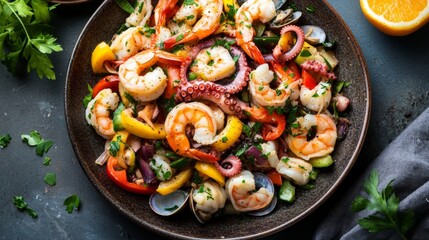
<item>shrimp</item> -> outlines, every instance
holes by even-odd
[[[236,70],[235,64],[234,60],[227,49],[221,46],[212,46],[214,47],[206,48],[202,49],[197,55],[193,62],[191,67],[191,71],[194,72],[204,80],[207,81],[216,81],[225,78],[234,74]]]
[[[170,53],[158,50],[145,50],[126,60],[119,68],[118,75],[119,73],[120,82],[125,91],[129,93],[134,99],[145,102],[154,100],[161,96],[167,86],[167,77],[162,68],[158,66],[148,73],[148,69],[158,62],[168,63],[176,65],[180,65],[183,59],[182,58]]]
[[[294,183],[301,186],[307,184],[309,180],[310,173],[312,170],[312,165],[305,161],[298,158],[287,157],[283,157],[280,161],[275,168],[284,178],[292,180]]]
[[[261,153],[268,158],[267,159],[267,160],[269,164],[272,168],[275,168],[279,162],[279,160],[277,152],[276,142],[274,141],[268,141],[265,143],[261,143],[261,147],[262,149]]]
[[[249,0],[244,3],[238,10],[235,16],[236,34],[237,43],[246,53],[250,57],[254,60],[259,64],[264,64],[264,59],[259,49],[258,49],[253,41],[254,33],[255,32],[252,25],[255,20],[258,20],[265,23],[273,19],[276,15],[275,3],[271,0]]]
[[[262,135],[264,140],[269,141],[274,140],[281,136],[281,135],[285,129],[286,125],[286,120],[284,115],[279,114],[275,112],[269,113],[268,110],[263,107],[249,107],[244,110],[249,114],[250,119],[255,122],[259,122],[263,123],[262,131]]]
[[[222,110],[216,103],[209,101],[203,101],[203,103],[209,107],[213,112],[216,123],[217,128],[218,132],[222,130],[224,128],[226,117],[225,119],[225,114]]]
[[[274,72],[270,70],[268,64],[263,64],[258,66],[255,70],[250,73],[249,90],[252,96],[254,103],[260,106],[283,106],[286,104],[286,100],[290,98],[293,100],[297,99],[299,95],[299,81],[289,81],[287,77],[287,79],[280,79],[280,84],[276,89],[272,89],[270,85],[271,82],[274,78]]]
[[[225,185],[226,190],[228,198],[231,202],[234,208],[238,211],[252,211],[261,209],[267,206],[273,199],[274,193],[270,191],[266,188],[262,187],[256,190],[256,186],[254,177],[252,173],[248,170],[244,170],[239,174],[234,176],[228,179]]]
[[[154,127],[154,123],[152,121],[154,118],[155,120],[159,113],[159,109],[157,104],[155,103],[157,102],[150,102],[144,106],[143,110],[139,111],[138,113],[138,117],[144,120],[145,124],[146,123],[153,128]]]
[[[134,26],[143,26],[147,25],[148,21],[151,16],[152,11],[153,9],[152,5],[151,0],[137,0],[137,4],[133,12],[126,20],[125,26],[126,25],[127,27]]]
[[[111,118],[111,113],[118,107],[119,101],[119,96],[114,92],[110,89],[104,89],[99,92],[88,104],[85,113],[86,119],[88,124],[94,127],[97,133],[104,138],[110,140],[115,134],[113,127],[113,122]]]
[[[195,128],[195,132],[193,139],[197,142],[203,145],[209,145],[214,142],[217,131],[217,126],[213,112],[207,105],[199,102],[192,102],[188,103],[181,103],[174,107],[168,114],[165,121],[166,138],[171,148],[180,155],[203,161],[214,162],[220,159],[217,157],[197,149],[191,148],[190,142],[186,134],[186,129],[187,125],[193,125]]]
[[[224,208],[227,199],[227,195],[224,189],[216,182],[212,180],[207,180],[202,183],[199,187],[192,192],[192,196],[195,207],[196,212],[201,215],[205,218],[210,218],[212,214],[216,212],[220,209]]]
[[[111,50],[115,55],[118,60],[126,59],[136,54],[140,51],[144,49],[150,49],[153,41],[154,33],[153,29],[148,27],[136,26],[138,27],[131,27],[116,36],[110,45]]]
[[[331,100],[331,85],[330,83],[321,81],[314,88],[310,90],[304,85],[301,86],[300,96],[300,100],[303,105],[309,109],[317,112],[318,113],[323,112],[328,107]]]
[[[291,128],[292,133],[286,137],[286,141],[291,151],[297,156],[308,161],[310,158],[324,156],[331,153],[334,149],[334,146],[336,142],[337,136],[336,124],[327,114],[320,114],[314,115],[308,114],[303,117],[296,118],[296,127]]]
[[[184,43],[195,40],[201,40],[207,37],[217,30],[220,25],[221,15],[223,11],[223,0],[191,0],[189,1],[184,1],[182,5],[178,11],[171,21],[179,23],[184,23],[190,30],[175,35],[164,41],[164,46],[167,50],[178,44]]]

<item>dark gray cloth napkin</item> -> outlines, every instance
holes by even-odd
[[[350,211],[351,204],[354,198],[359,195],[367,195],[363,190],[363,183],[368,177],[370,173],[373,169],[377,170],[380,179],[379,186],[379,190],[387,185],[390,180],[394,179],[393,184],[396,195],[401,201],[399,210],[408,209],[412,210],[415,214],[416,222],[406,235],[410,239],[429,239],[429,125],[429,107],[415,120],[373,161],[367,166],[365,170],[360,176],[341,197],[334,201],[333,207],[329,210],[326,217],[322,222],[317,229],[313,239],[400,239],[399,235],[390,230],[377,233],[371,233],[357,225],[357,220],[373,213],[369,211],[363,211],[358,213],[354,213]]]

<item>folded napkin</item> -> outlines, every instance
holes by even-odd
[[[371,214],[371,211],[364,211],[356,213],[351,212],[350,208],[353,200],[356,196],[361,195],[367,196],[363,189],[363,184],[373,169],[377,170],[379,177],[379,191],[387,185],[389,181],[393,179],[393,185],[396,195],[401,200],[399,211],[406,209],[414,210],[416,222],[406,235],[410,239],[429,239],[429,129],[429,107],[415,120],[373,161],[366,168],[353,184],[349,186],[348,190],[334,201],[325,218],[317,228],[312,238],[317,239],[400,239],[400,236],[393,231],[389,230],[377,233],[371,233],[357,225],[357,220]]]

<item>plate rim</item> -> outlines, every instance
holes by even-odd
[[[297,216],[278,226],[269,230],[255,234],[237,237],[232,239],[250,239],[266,237],[273,234],[284,230],[302,220],[326,202],[344,181],[356,162],[364,144],[368,130],[372,105],[371,82],[369,74],[368,67],[361,49],[351,30],[344,20],[334,8],[325,0],[318,0],[322,3],[335,15],[341,25],[344,29],[349,41],[350,41],[359,60],[359,64],[364,76],[366,100],[365,103],[365,113],[363,117],[362,130],[359,135],[356,147],[353,152],[344,170],[325,194],[310,207]],[[81,159],[81,154],[75,143],[77,140],[72,133],[70,116],[68,116],[68,99],[69,95],[68,90],[70,82],[70,75],[73,62],[77,53],[77,49],[82,39],[88,31],[88,27],[97,16],[110,4],[115,0],[105,0],[95,11],[85,24],[74,45],[72,53],[70,57],[66,75],[64,100],[64,111],[69,138],[71,142],[73,150],[80,165],[91,183],[103,198],[107,200],[117,211],[126,216],[138,225],[150,230],[157,234],[172,238],[191,239],[201,239],[167,231],[140,219],[116,204],[111,194],[99,188],[95,181],[96,179],[91,173],[90,169],[85,165]]]

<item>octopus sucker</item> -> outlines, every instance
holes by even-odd
[[[329,70],[329,69],[327,65],[317,60],[308,60],[306,61],[300,65],[300,67],[306,70],[311,71],[324,77],[326,77],[329,79],[337,79],[336,75],[332,72],[327,71]]]

